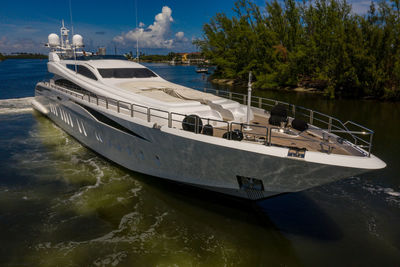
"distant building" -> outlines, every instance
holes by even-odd
[[[191,52],[189,53],[178,53],[174,54],[177,56],[173,61],[174,63],[185,64],[200,64],[205,62],[205,60],[200,52]]]

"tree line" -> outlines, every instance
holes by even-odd
[[[11,59],[48,59],[48,57],[49,56],[38,53],[19,53],[8,55],[4,55],[0,53],[0,60]]]
[[[278,1],[278,0],[267,1],[265,7],[261,8],[249,0],[237,0],[234,5],[234,15],[230,17],[223,13],[216,14],[203,28],[204,38],[193,42],[217,67],[213,76],[245,81],[250,70],[256,78],[255,86],[259,88],[280,88],[311,87],[316,88],[333,98],[338,95],[353,97],[371,97],[383,99],[400,100],[400,0],[371,2],[369,10],[366,14],[360,15],[353,12],[352,7],[346,0],[317,0],[300,2],[293,0]]]
[[[148,55],[144,53],[140,52],[140,60],[148,62],[169,62],[174,60],[177,61],[182,61],[183,54],[187,54],[187,59],[196,59],[203,58],[203,55],[195,53],[181,53],[169,52],[169,53],[165,55],[153,54]],[[124,55],[126,57],[131,60],[135,59],[135,54],[134,56],[131,50],[130,52]]]

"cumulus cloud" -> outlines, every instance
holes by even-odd
[[[178,39],[183,39],[184,37],[184,32],[180,32],[182,31],[178,32],[175,34],[175,37]]]
[[[182,41],[186,39],[183,32],[177,32],[175,35],[171,34],[171,23],[174,21],[172,17],[172,9],[165,5],[162,9],[161,13],[157,14],[153,23],[146,28],[144,28],[145,24],[140,21],[139,27],[132,30],[128,32],[114,37],[113,41],[125,46],[134,45],[138,39],[140,47],[145,48],[172,48],[176,41]]]

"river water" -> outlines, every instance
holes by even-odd
[[[263,92],[255,90],[255,94],[301,105],[333,115],[343,120],[350,119],[376,131],[373,153],[388,163],[387,168],[298,193],[288,194],[250,204],[164,182],[158,179],[126,170],[110,162],[84,147],[40,114],[32,111],[29,104],[36,82],[48,78],[45,60],[7,60],[0,64],[0,266],[322,266],[400,266],[400,260],[400,140],[400,107],[398,103],[352,100],[327,100],[319,96],[299,93]],[[147,65],[168,80],[189,86],[210,87],[202,75],[195,73],[193,66],[171,66],[159,64]]]

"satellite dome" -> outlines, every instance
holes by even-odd
[[[83,37],[81,35],[77,34],[75,34],[72,39],[72,42],[75,47],[81,47],[85,46],[83,44]]]
[[[56,47],[60,45],[60,40],[58,35],[54,33],[51,33],[48,37],[48,42],[50,47]]]

